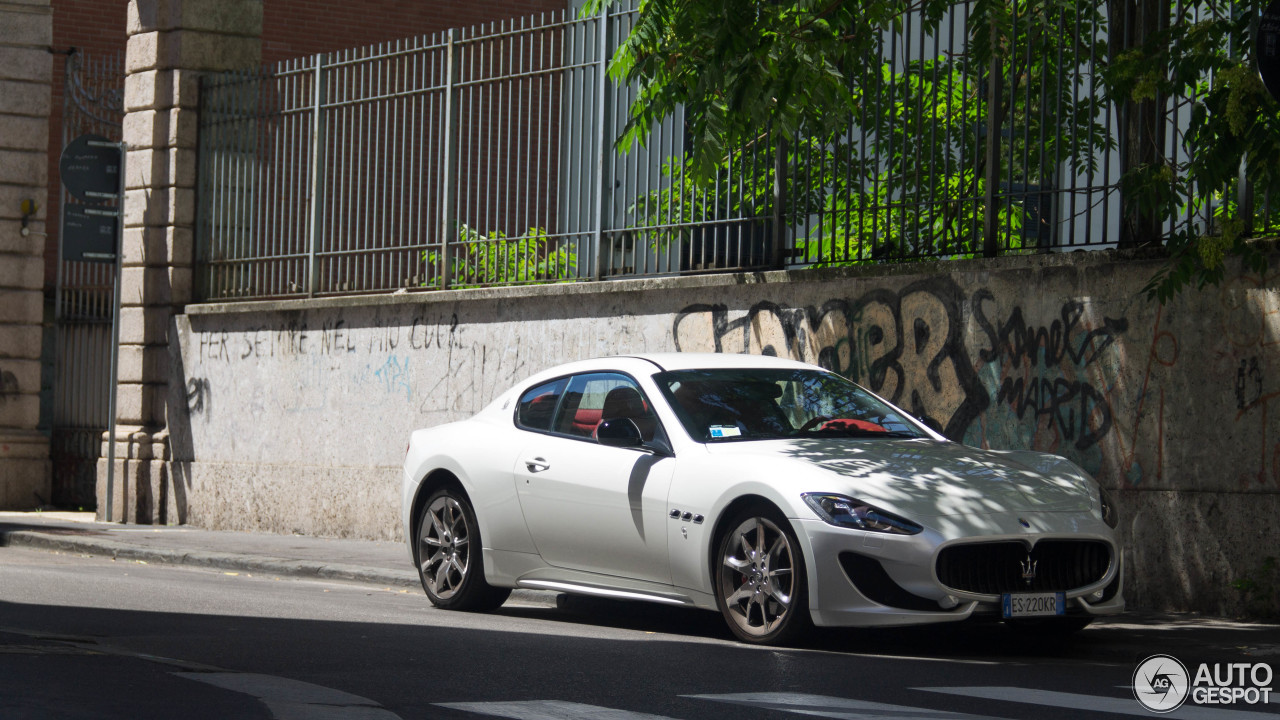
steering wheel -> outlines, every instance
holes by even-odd
[[[809,430],[821,423],[833,419],[829,416],[823,416],[819,415],[812,418],[804,423],[798,430],[798,432],[804,432]]]

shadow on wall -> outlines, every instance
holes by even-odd
[[[177,326],[176,316],[169,321],[169,336],[171,340],[168,347],[170,375],[169,379],[170,389],[166,396],[165,404],[168,422],[169,442],[171,460],[166,465],[166,485],[172,492],[173,523],[186,524],[188,515],[188,500],[191,488],[191,464],[194,459],[193,441],[190,415],[193,401],[183,382],[186,376]],[[206,387],[200,387],[195,402],[200,411],[213,402]]]

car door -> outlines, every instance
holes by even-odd
[[[531,428],[514,470],[519,500],[533,541],[543,559],[552,566],[670,584],[665,504],[676,459],[641,449],[611,447],[595,442],[594,427],[610,414],[627,413],[619,407],[630,407],[634,420],[648,440],[665,438],[650,405],[633,379],[623,374],[602,372],[570,377],[559,396],[553,421],[545,430]],[[631,403],[614,401],[622,397],[632,397]]]

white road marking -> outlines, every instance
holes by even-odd
[[[1268,703],[1273,704],[1280,705],[1280,688],[1274,688],[1272,692],[1270,693]],[[1132,685],[1116,685],[1115,688],[1121,690],[1132,692]]]
[[[848,720],[993,720],[988,717],[937,710],[827,696],[799,693],[741,693],[737,694],[703,695],[686,695],[685,697],[747,705],[753,707],[815,716]]]
[[[668,717],[570,702],[553,700],[532,700],[530,701],[494,702],[437,703],[436,706],[493,716],[509,718],[513,720],[673,720]]]
[[[399,716],[382,707],[372,700],[326,687],[281,677],[260,674],[225,672],[178,672],[173,675],[256,697],[270,710],[276,720],[400,720]]]
[[[920,691],[1072,709],[1093,712],[1102,712],[1152,718],[1153,714],[1132,698],[1117,698],[1013,687],[933,687],[929,688],[912,688]],[[1200,706],[1187,703],[1177,710],[1165,716],[1179,720],[1280,720],[1280,714],[1239,709],[1230,709]]]

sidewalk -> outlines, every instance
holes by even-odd
[[[0,512],[0,546],[25,547],[143,561],[298,577],[322,578],[401,587],[421,587],[407,547],[404,543],[337,539],[257,533],[201,530],[184,526],[127,525],[95,522],[93,513],[54,512]]]
[[[259,574],[344,581],[422,590],[406,544],[398,542],[338,539],[264,533],[204,530],[185,526],[128,525],[96,522],[92,512],[0,512],[0,548],[11,546],[93,555],[158,564],[184,565]],[[555,606],[556,594],[548,591],[517,589],[511,597],[525,604]]]

